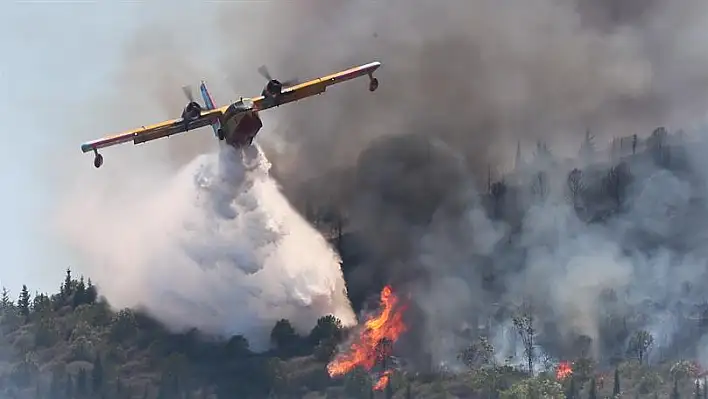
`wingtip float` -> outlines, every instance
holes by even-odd
[[[327,87],[360,77],[369,76],[369,91],[376,91],[379,85],[378,79],[373,76],[374,72],[382,66],[381,62],[375,61],[369,63],[301,83],[291,82],[283,82],[271,77],[264,66],[258,70],[268,81],[260,96],[251,98],[243,98],[226,106],[217,107],[203,80],[200,84],[200,92],[204,105],[195,100],[188,87],[183,88],[188,100],[180,118],[169,120],[118,134],[83,143],[81,149],[83,153],[94,152],[94,167],[99,168],[103,163],[103,157],[97,150],[132,141],[135,145],[207,126],[211,126],[217,139],[237,148],[250,145],[263,124],[258,112],[323,93]]]

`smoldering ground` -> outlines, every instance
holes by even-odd
[[[266,127],[258,139],[275,164],[289,197],[299,203],[323,201],[343,209],[364,243],[370,258],[349,281],[367,285],[375,274],[407,284],[422,309],[417,325],[430,334],[429,352],[439,360],[451,360],[467,338],[457,336],[460,314],[486,316],[489,303],[514,303],[532,296],[544,321],[564,337],[582,333],[601,341],[600,313],[630,314],[645,299],[653,299],[665,309],[683,299],[678,274],[666,273],[672,284],[657,284],[658,273],[677,261],[696,273],[698,269],[672,248],[660,251],[628,250],[622,242],[639,240],[647,215],[703,194],[671,174],[652,175],[658,167],[638,165],[651,184],[638,183],[629,191],[640,205],[607,225],[587,226],[559,199],[563,190],[555,190],[542,201],[529,196],[514,222],[490,218],[478,193],[483,192],[489,166],[495,179],[512,168],[517,141],[522,144],[526,158],[537,138],[546,140],[555,155],[574,155],[586,129],[591,129],[600,148],[613,136],[649,133],[657,125],[693,124],[703,118],[706,95],[704,32],[707,5],[691,0],[668,3],[557,1],[449,1],[433,4],[422,1],[333,1],[326,5],[314,0],[307,2],[276,2],[223,5],[205,12],[220,44],[218,62],[204,67],[244,84],[239,89],[244,95],[261,89],[254,69],[263,62],[282,78],[305,78],[374,59],[385,63],[378,74],[382,86],[373,96],[362,82],[331,89],[326,95],[284,107],[264,116]],[[167,50],[170,62],[144,51],[129,55],[167,71],[191,62],[190,51]],[[606,305],[601,294],[612,291],[632,293],[626,301]],[[564,185],[566,171],[547,163],[536,168],[555,172],[556,189]],[[677,231],[688,227],[668,219],[657,218],[658,231]],[[168,142],[171,150],[193,157],[196,153],[177,140]],[[655,190],[655,185],[672,184],[677,190]],[[169,37],[153,36],[154,41],[175,40]],[[255,31],[255,38],[237,40]]]

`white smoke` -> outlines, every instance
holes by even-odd
[[[334,314],[347,326],[356,323],[346,292],[338,257],[322,236],[292,208],[269,173],[270,164],[258,146],[238,151],[225,145],[218,153],[199,156],[172,177],[163,180],[131,177],[146,184],[132,191],[127,180],[113,179],[110,186],[102,191],[81,189],[64,204],[61,221],[64,237],[81,255],[85,262],[83,269],[96,281],[102,292],[113,305],[120,307],[144,306],[166,324],[176,329],[196,327],[211,334],[244,334],[254,349],[266,349],[270,330],[278,319],[289,319],[300,333],[307,333],[321,315]],[[79,214],[89,223],[77,223]]]

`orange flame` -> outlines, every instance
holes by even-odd
[[[341,376],[359,366],[368,371],[372,370],[381,359],[389,355],[383,352],[382,344],[387,342],[392,344],[396,342],[401,335],[406,329],[403,319],[404,306],[399,305],[399,300],[390,286],[385,286],[382,290],[380,295],[381,309],[379,313],[368,318],[346,352],[340,354],[328,364],[327,369],[330,377]],[[391,371],[386,369],[373,387],[376,390],[382,390],[386,385],[390,377]]]
[[[573,372],[572,367],[570,363],[565,361],[561,361],[558,365],[556,371],[556,376],[557,380],[563,380],[569,377]]]
[[[390,380],[391,370],[385,370],[383,374],[380,377],[376,384],[373,385],[373,390],[375,390],[379,391],[384,389]]]

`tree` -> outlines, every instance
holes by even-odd
[[[89,278],[87,283],[86,292],[86,297],[85,299],[87,304],[92,304],[96,303],[96,302],[98,295],[96,287],[93,284],[91,279]]]
[[[51,302],[46,294],[36,293],[32,301],[32,310],[36,313],[43,313],[51,310]]]
[[[583,174],[581,170],[574,168],[569,174],[567,178],[568,197],[571,203],[576,210],[578,209],[582,193],[584,191]]]
[[[591,380],[589,391],[588,399],[597,399],[597,385],[595,377],[594,376]]]
[[[13,308],[13,303],[11,299],[10,298],[10,294],[6,287],[2,287],[2,292],[0,295],[0,307],[5,311],[9,310]]]
[[[494,363],[494,351],[493,347],[486,337],[481,337],[478,341],[473,343],[462,351],[458,356],[458,360],[459,360],[472,370]]]
[[[619,368],[615,368],[614,377],[613,396],[621,395],[620,394],[620,379]]]
[[[576,399],[577,397],[577,393],[576,380],[575,376],[571,375],[569,384],[568,389],[566,393],[566,398],[569,399]]]
[[[604,179],[604,190],[608,197],[613,200],[617,209],[620,208],[624,200],[626,188],[629,183],[630,173],[626,164],[621,163],[616,166],[609,169]]]
[[[644,330],[640,330],[635,333],[630,340],[628,346],[628,353],[632,354],[638,359],[640,364],[643,364],[646,356],[648,352],[651,348],[653,344],[654,340],[652,335],[648,332]]]
[[[74,295],[72,299],[72,307],[75,308],[82,304],[87,303],[86,292],[86,287],[83,275],[81,276],[79,281],[75,287],[75,291]]]
[[[673,399],[680,399],[680,394],[678,388],[678,379],[674,379],[673,382],[673,387],[671,397]]]
[[[60,291],[61,296],[66,300],[67,299],[71,296],[73,290],[72,289],[72,276],[70,268],[67,268],[64,283],[63,281],[62,287]]]
[[[332,339],[337,340],[341,339],[342,329],[342,322],[333,315],[328,315],[320,318],[315,326],[311,331],[308,337],[308,340],[313,347],[319,344],[323,341]]]
[[[546,199],[550,191],[550,188],[546,171],[538,171],[534,176],[531,187],[531,192],[540,202]]]
[[[590,134],[590,130],[586,130],[585,137],[581,145],[579,152],[580,157],[587,163],[591,162],[595,153],[594,135]]]
[[[638,138],[637,134],[634,134],[632,137],[632,154],[635,155],[636,153]]]
[[[271,332],[270,339],[271,337],[271,343],[279,350],[288,353],[293,350],[299,338],[296,333],[290,322],[285,319],[281,319],[276,323]]]
[[[79,397],[85,397],[88,393],[88,382],[87,373],[85,369],[81,368],[78,373],[76,381],[76,391]]]
[[[503,179],[500,181],[496,182],[491,185],[490,192],[491,197],[493,201],[494,207],[494,217],[498,219],[502,217],[503,201],[505,196],[507,192],[507,185]]]
[[[529,374],[533,376],[533,367],[535,356],[534,350],[535,342],[535,335],[534,320],[531,307],[529,306],[524,306],[521,311],[521,313],[513,317],[513,324],[522,341],[524,348],[524,353],[526,358]]]
[[[92,392],[95,394],[100,393],[103,387],[104,377],[104,373],[102,361],[100,355],[97,354],[95,359],[93,363],[93,368],[91,374],[91,378]]]
[[[695,381],[695,385],[694,398],[697,399],[701,399],[701,385],[699,380],[698,379]]]
[[[225,347],[225,354],[227,358],[239,358],[247,355],[250,353],[248,340],[244,336],[240,335],[235,335],[228,341]]]
[[[30,313],[30,302],[31,298],[26,285],[23,285],[18,301],[19,313],[26,318],[28,318]]]

